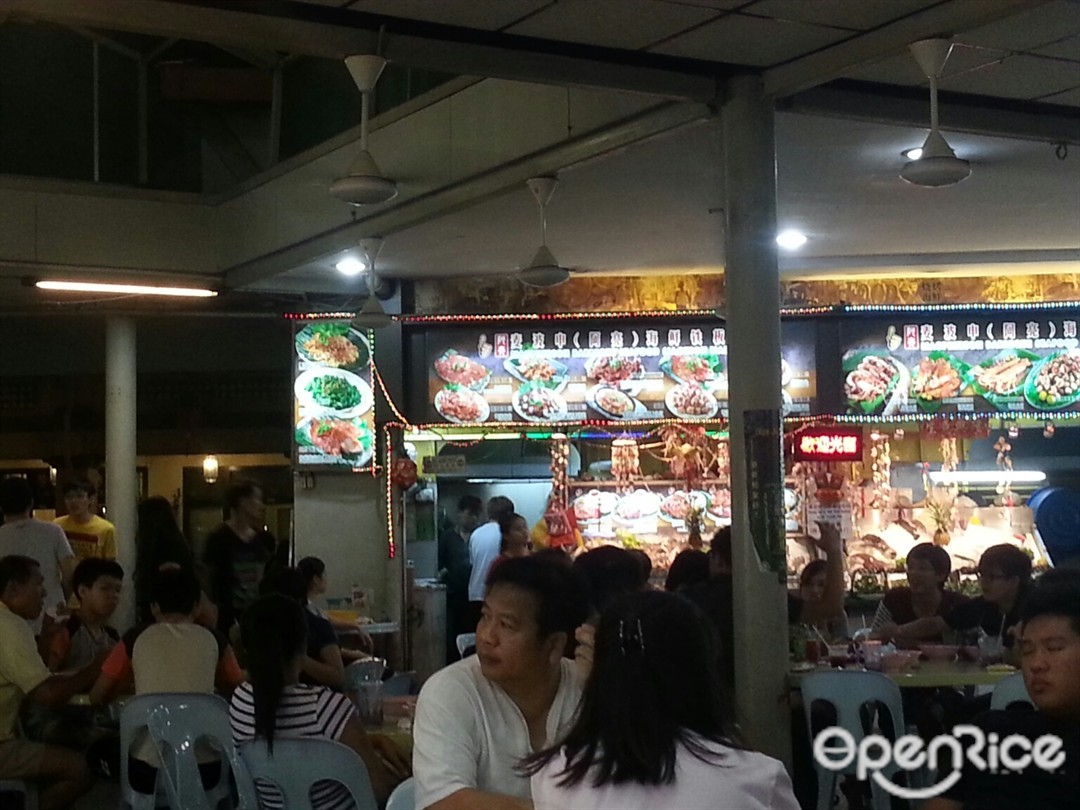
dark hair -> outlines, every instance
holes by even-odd
[[[929,542],[923,542],[912,547],[907,555],[908,564],[913,560],[921,560],[929,564],[935,573],[943,579],[939,586],[944,587],[944,580],[951,573],[951,558],[947,551],[942,547]]]
[[[296,568],[284,567],[277,570],[263,579],[259,589],[261,595],[277,594],[293,600],[302,606],[307,605],[308,581],[302,572]]]
[[[266,740],[268,752],[272,753],[278,707],[284,690],[284,668],[287,663],[306,650],[308,625],[304,609],[295,601],[279,594],[272,594],[259,598],[245,612],[241,622],[241,639],[247,654],[247,667],[253,695],[255,733]]]
[[[25,478],[17,476],[9,476],[0,481],[0,513],[7,515],[16,515],[29,511],[33,505],[33,492],[29,483]]]
[[[108,577],[123,580],[124,572],[120,564],[114,560],[99,558],[86,558],[78,563],[72,575],[72,590],[77,596],[80,586],[91,587],[101,578]]]
[[[40,565],[38,561],[30,557],[22,555],[8,555],[0,558],[0,596],[9,584],[22,585],[29,581],[36,570],[40,570]]]
[[[567,765],[560,775],[560,786],[572,786],[590,780],[591,787],[627,783],[662,785],[674,782],[679,744],[703,761],[717,763],[722,757],[714,745],[741,748],[732,736],[727,702],[723,695],[711,623],[695,604],[671,593],[644,591],[618,598],[602,613],[596,632],[593,670],[586,684],[576,721],[564,739],[558,744],[525,759],[522,770],[533,775],[564,751]]]
[[[628,551],[639,563],[641,570],[641,587],[644,588],[647,586],[652,573],[653,564],[651,559],[645,551],[641,549],[628,549]]]
[[[503,514],[515,512],[515,504],[508,498],[504,496],[494,496],[488,500],[486,511],[488,519],[492,521],[499,521]]]
[[[458,500],[457,508],[459,512],[467,512],[478,516],[484,512],[484,506],[482,500],[478,497],[474,495],[464,495]]]
[[[542,559],[548,560],[568,569],[572,568],[573,559],[564,547],[547,547],[536,550],[532,556]]]
[[[62,495],[65,497],[74,492],[84,493],[89,498],[96,496],[97,492],[95,485],[87,479],[77,479],[66,483],[62,489]]]
[[[193,613],[200,600],[200,589],[199,584],[193,572],[183,568],[170,568],[156,572],[153,583],[152,602],[156,604],[161,613],[188,615]]]
[[[600,546],[576,558],[574,562],[574,569],[579,572],[587,584],[590,604],[592,612],[601,612],[615,597],[641,590],[641,568],[639,563],[627,550],[614,546]]]
[[[242,501],[262,491],[260,486],[254,481],[247,479],[233,481],[226,489],[225,494],[225,504],[230,514],[237,509]]]
[[[665,581],[664,590],[671,592],[700,583],[705,582],[709,579],[709,567],[708,556],[704,551],[688,548],[680,552],[672,562]]]
[[[564,631],[571,639],[577,627],[587,619],[587,594],[585,586],[580,577],[572,568],[545,557],[526,556],[506,559],[492,569],[486,583],[488,592],[499,585],[516,587],[536,597],[538,634],[542,638]]]
[[[984,551],[978,562],[979,571],[984,572],[989,568],[997,569],[1005,578],[1018,578],[1021,593],[1025,592],[1030,585],[1032,565],[1031,559],[1023,550],[1011,544],[1004,543],[992,546]]]
[[[521,515],[512,511],[499,516],[498,522],[500,533],[500,553],[504,553],[506,549],[506,540],[509,533],[513,528],[515,523],[519,519],[524,522],[525,518]],[[529,527],[526,521],[526,529]]]
[[[733,564],[732,547],[732,531],[729,525],[717,530],[711,539],[709,554],[717,558],[718,561],[730,568]]]
[[[191,571],[195,569],[194,554],[177,523],[172,504],[164,496],[152,496],[139,503],[137,513],[138,520],[136,534],[136,562],[133,576],[137,609],[140,615],[140,621],[149,621],[149,608],[153,595],[152,587],[157,573],[164,564],[171,563]]]
[[[310,591],[313,580],[324,575],[326,568],[324,561],[317,557],[309,556],[301,559],[297,564],[296,568],[303,577],[305,584],[305,594]]]
[[[1024,625],[1036,618],[1044,616],[1058,616],[1068,619],[1074,632],[1080,636],[1080,570],[1056,568],[1045,573],[1036,580],[1026,598],[1021,614],[1021,619]]]
[[[828,566],[826,560],[818,559],[810,562],[804,567],[800,574],[799,581],[800,587],[807,586],[816,575],[826,573]]]

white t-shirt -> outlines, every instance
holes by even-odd
[[[477,656],[470,656],[435,673],[423,686],[418,699],[413,730],[413,769],[416,782],[416,809],[422,810],[462,789],[474,789],[524,798],[531,796],[529,778],[518,775],[515,769],[522,758],[533,752],[525,719],[506,692],[483,676]],[[551,744],[567,731],[574,717],[581,695],[572,661],[562,659],[560,684],[547,718],[545,744]]]
[[[561,754],[531,779],[534,810],[655,810],[666,808],[681,810],[799,810],[789,777],[780,762],[762,754],[709,744],[709,748],[723,754],[721,762],[705,762],[680,745],[677,754],[674,783],[661,786],[646,786],[634,783],[593,787],[590,777],[571,787],[558,787],[559,775],[565,766],[565,757]]]
[[[501,532],[497,522],[492,521],[480,526],[472,532],[469,541],[469,551],[472,568],[468,585],[468,599],[472,602],[480,602],[484,600],[485,582],[491,565],[498,556],[501,542]]]
[[[57,525],[33,518],[10,520],[0,527],[0,557],[11,555],[20,555],[32,558],[38,562],[46,590],[45,611],[55,609],[58,604],[64,604],[62,561],[74,555],[64,531]],[[39,616],[31,625],[35,635],[40,633],[43,617]]]

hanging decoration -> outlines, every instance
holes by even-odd
[[[386,474],[385,479],[385,500],[387,535],[387,551],[389,559],[394,559],[396,555],[396,537],[394,519],[394,496],[392,475]],[[391,469],[394,462],[392,442],[390,429],[384,429],[385,440],[385,463],[387,470]]]
[[[621,487],[628,487],[637,479],[641,477],[639,450],[636,440],[631,437],[625,435],[616,439],[612,442],[611,455],[611,473]]]
[[[882,511],[887,510],[891,501],[891,445],[887,436],[876,431],[871,434],[871,469],[873,489],[871,508]]]
[[[990,427],[988,418],[980,418],[972,420],[966,419],[962,420],[938,416],[927,422],[921,426],[921,434],[928,439],[953,439],[978,439],[985,438],[989,435]]]
[[[551,500],[553,504],[565,508],[568,501],[568,470],[570,454],[570,444],[567,436],[562,433],[554,433],[549,439],[550,469],[552,473],[552,485]]]
[[[1001,435],[995,443],[994,448],[997,452],[997,467],[1004,472],[1011,472],[1014,466],[1011,457],[1012,445],[1006,435]],[[1008,479],[1004,479],[998,482],[996,489],[997,494],[1001,496],[1003,504],[1007,507],[1012,507],[1011,485]],[[1011,429],[1008,437],[1012,437]]]
[[[958,453],[957,440],[955,437],[941,438],[939,445],[939,449],[942,459],[941,472],[947,472],[955,471],[958,467],[959,457]]]
[[[394,460],[391,470],[391,477],[394,484],[403,490],[408,490],[416,483],[418,475],[417,466],[412,460],[406,457],[401,457]]]
[[[717,443],[702,426],[673,425],[669,426],[664,425],[655,432],[663,443],[661,458],[668,463],[673,478],[685,480],[687,489],[693,489],[696,481],[707,476],[714,466],[718,457]]]

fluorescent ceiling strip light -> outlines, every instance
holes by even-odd
[[[1046,474],[1042,471],[1029,471],[1025,470],[1003,471],[996,470],[966,471],[960,470],[956,471],[948,471],[930,472],[929,479],[936,484],[969,483],[1036,483],[1046,480]]]
[[[72,281],[36,281],[35,286],[41,289],[63,291],[122,294],[204,298],[218,296],[217,291],[207,289],[119,283],[107,283]]]

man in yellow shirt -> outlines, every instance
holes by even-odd
[[[114,524],[96,514],[96,490],[93,484],[85,480],[68,483],[63,490],[64,501],[68,514],[55,520],[56,524],[62,528],[66,535],[77,559],[100,558],[115,560],[117,556]]]

